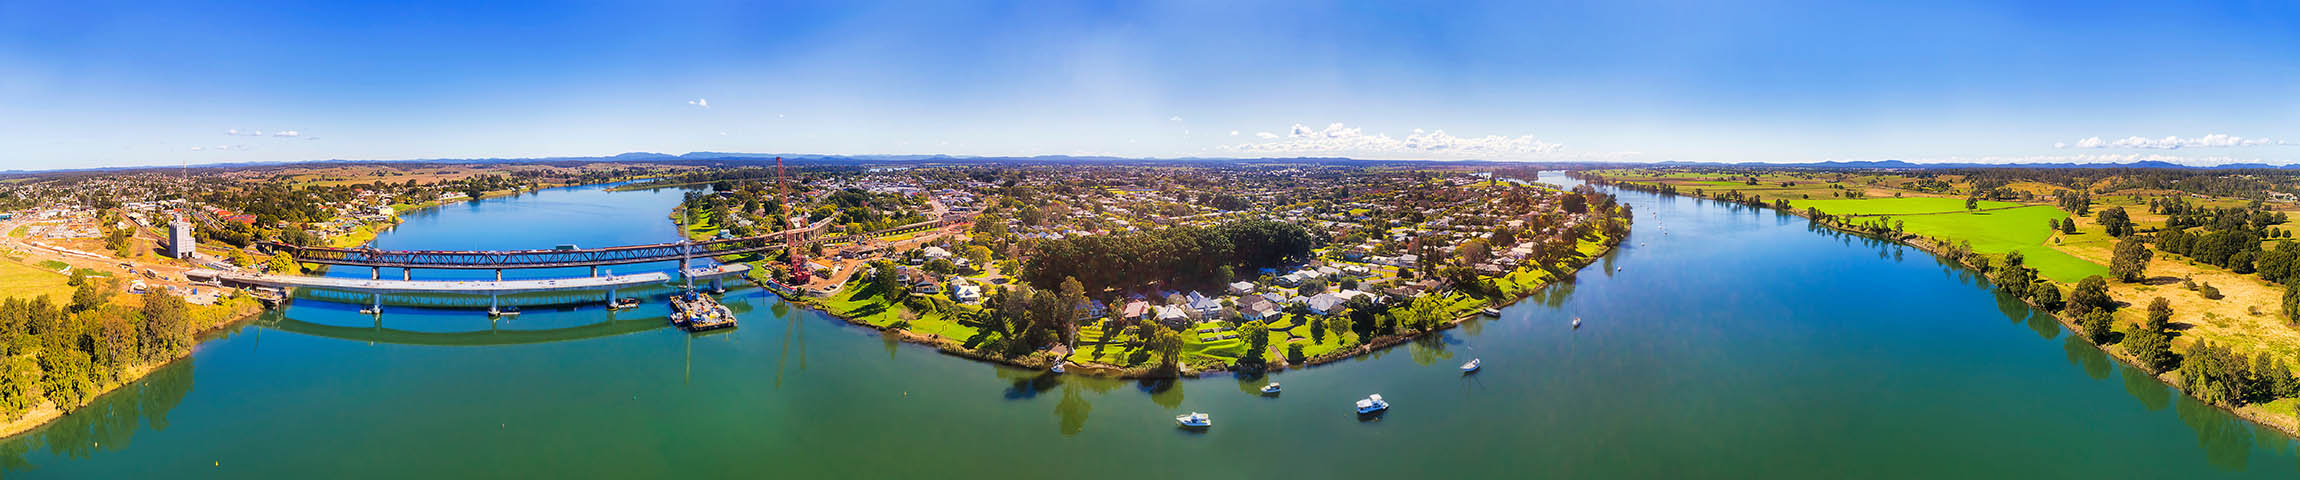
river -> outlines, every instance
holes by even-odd
[[[191,356],[38,432],[0,443],[0,471],[9,478],[554,477],[785,474],[795,478],[903,476],[941,478],[1281,478],[1707,477],[1856,478],[2290,478],[2300,471],[2293,439],[2201,404],[2120,365],[2051,322],[1920,251],[1811,230],[1802,218],[1699,200],[1620,191],[1639,215],[1632,239],[1568,283],[1505,310],[1504,315],[1353,361],[1273,375],[1287,390],[1275,399],[1253,394],[1264,379],[1214,378],[1148,382],[1050,376],[942,355],[743,288],[727,294],[743,323],[731,333],[693,336],[663,327],[660,300],[633,312],[533,308],[523,317],[494,323],[471,310],[388,309],[379,326],[352,306],[305,300],[212,337]],[[377,241],[385,248],[540,248],[565,243],[600,246],[675,240],[663,217],[680,192],[618,192],[583,186],[422,211]],[[1377,392],[1396,405],[1385,418],[1361,423],[1349,404]],[[1171,417],[1191,411],[1211,412],[1217,425],[1203,434],[1176,430]],[[1482,357],[1485,371],[1464,377],[1455,366]]]

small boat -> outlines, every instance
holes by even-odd
[[[380,313],[380,309],[369,307],[371,308],[363,308],[359,311],[363,315],[376,315]]]
[[[1581,325],[1581,319],[1575,318],[1572,322],[1572,328],[1578,329]]]
[[[631,308],[635,308],[641,303],[639,299],[635,298],[622,298],[608,304],[608,308],[612,310],[618,310]]]
[[[1356,410],[1360,415],[1369,415],[1382,412],[1389,408],[1389,404],[1378,394],[1373,394],[1368,397],[1355,402]]]
[[[1053,373],[1060,374],[1065,373],[1064,363],[1057,363],[1049,370]]]
[[[1489,307],[1481,309],[1481,313],[1485,316],[1492,317],[1501,317],[1501,311],[1495,308]]]
[[[1211,425],[1211,420],[1208,414],[1194,412],[1189,414],[1175,417],[1175,419],[1182,428],[1199,429],[1209,428]]]
[[[1461,372],[1465,374],[1469,373],[1473,373],[1477,371],[1481,368],[1482,360],[1480,359],[1474,359],[1460,366]]]
[[[506,306],[508,307],[491,308],[488,314],[492,317],[511,317],[520,315],[520,309],[515,306]]]
[[[1276,395],[1282,392],[1282,388],[1279,382],[1271,382],[1260,388],[1260,392],[1266,395]]]

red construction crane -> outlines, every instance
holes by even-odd
[[[796,210],[789,200],[787,181],[783,162],[780,157],[776,157],[778,190],[778,201],[782,207],[781,214],[784,218],[784,239],[786,246],[793,287],[802,286],[810,281],[810,273],[806,266],[802,251],[798,244],[796,230],[805,226],[805,221],[795,214]]]

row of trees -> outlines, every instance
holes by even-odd
[[[43,398],[67,410],[80,406],[104,387],[122,381],[121,375],[131,366],[163,362],[187,353],[193,344],[194,327],[189,307],[182,298],[159,291],[143,294],[141,308],[75,298],[73,303],[58,305],[45,296],[29,300],[14,297],[0,302],[0,347],[6,351],[0,357],[0,419],[12,419],[40,403]],[[89,282],[80,287],[81,292],[104,288]]]
[[[1077,279],[1089,291],[1130,288],[1160,282],[1179,288],[1204,288],[1236,280],[1238,272],[1291,264],[1306,260],[1316,241],[1301,225],[1267,220],[1251,220],[1226,223],[1215,227],[1177,226],[1160,229],[1037,241],[1019,278],[1042,289],[1055,289],[1066,279]]]

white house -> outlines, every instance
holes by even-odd
[[[953,286],[950,290],[950,295],[953,300],[963,303],[972,304],[982,300],[981,287],[971,284],[959,284]]]

